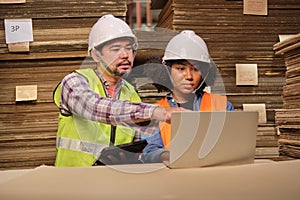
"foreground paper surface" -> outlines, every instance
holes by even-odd
[[[145,200],[174,199],[183,200],[195,199],[218,200],[222,199],[239,200],[251,200],[255,199],[272,200],[280,200],[284,199],[293,200],[299,200],[300,192],[300,160],[289,161],[262,163],[237,166],[179,169],[168,169],[160,165],[131,165],[123,166],[123,170],[118,170],[104,166],[96,167],[67,168],[41,167],[7,182],[0,184],[0,194],[2,200],[13,199],[31,200],[40,199],[62,200],[69,199],[75,200],[90,199],[114,199]],[[125,171],[129,169],[146,167],[149,172],[137,173],[129,173]]]

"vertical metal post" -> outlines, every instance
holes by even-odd
[[[129,0],[127,4],[128,12],[128,21],[130,28],[133,28],[133,4],[132,0],[130,0],[130,2]]]
[[[142,20],[141,13],[141,3],[140,2],[136,2],[136,17],[137,29],[141,29],[141,24]]]
[[[151,8],[151,4],[152,3],[148,2],[146,4],[146,12],[147,26],[151,27],[152,25],[152,19]]]

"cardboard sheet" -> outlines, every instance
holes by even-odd
[[[2,200],[10,199],[20,199],[24,200],[45,199],[70,199],[74,200],[79,199],[128,199],[132,200],[139,199],[153,200],[164,199],[203,199],[207,200],[218,199],[242,200],[265,199],[280,200],[285,199],[294,200],[298,200],[300,196],[300,160],[293,161],[267,162],[235,166],[212,167],[183,169],[168,169],[161,164],[127,165],[113,168],[105,166],[95,167],[59,168],[43,166],[4,182],[0,183],[0,196]],[[0,172],[0,178],[7,172]]]

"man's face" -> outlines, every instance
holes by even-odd
[[[171,74],[173,81],[174,87],[173,85],[173,90],[179,92],[183,94],[190,94],[199,86],[201,79],[202,74],[201,73],[199,63],[194,61],[185,61],[181,62],[172,64],[171,70]]]
[[[100,52],[101,53],[101,57],[106,65],[110,68],[111,72],[116,76],[121,76],[131,71],[134,59],[133,46],[133,41],[129,39],[123,38],[121,39],[116,39],[105,44]]]

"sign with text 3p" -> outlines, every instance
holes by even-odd
[[[28,42],[33,41],[32,21],[32,19],[5,19],[4,22],[5,26],[5,30],[6,44],[22,42]]]

